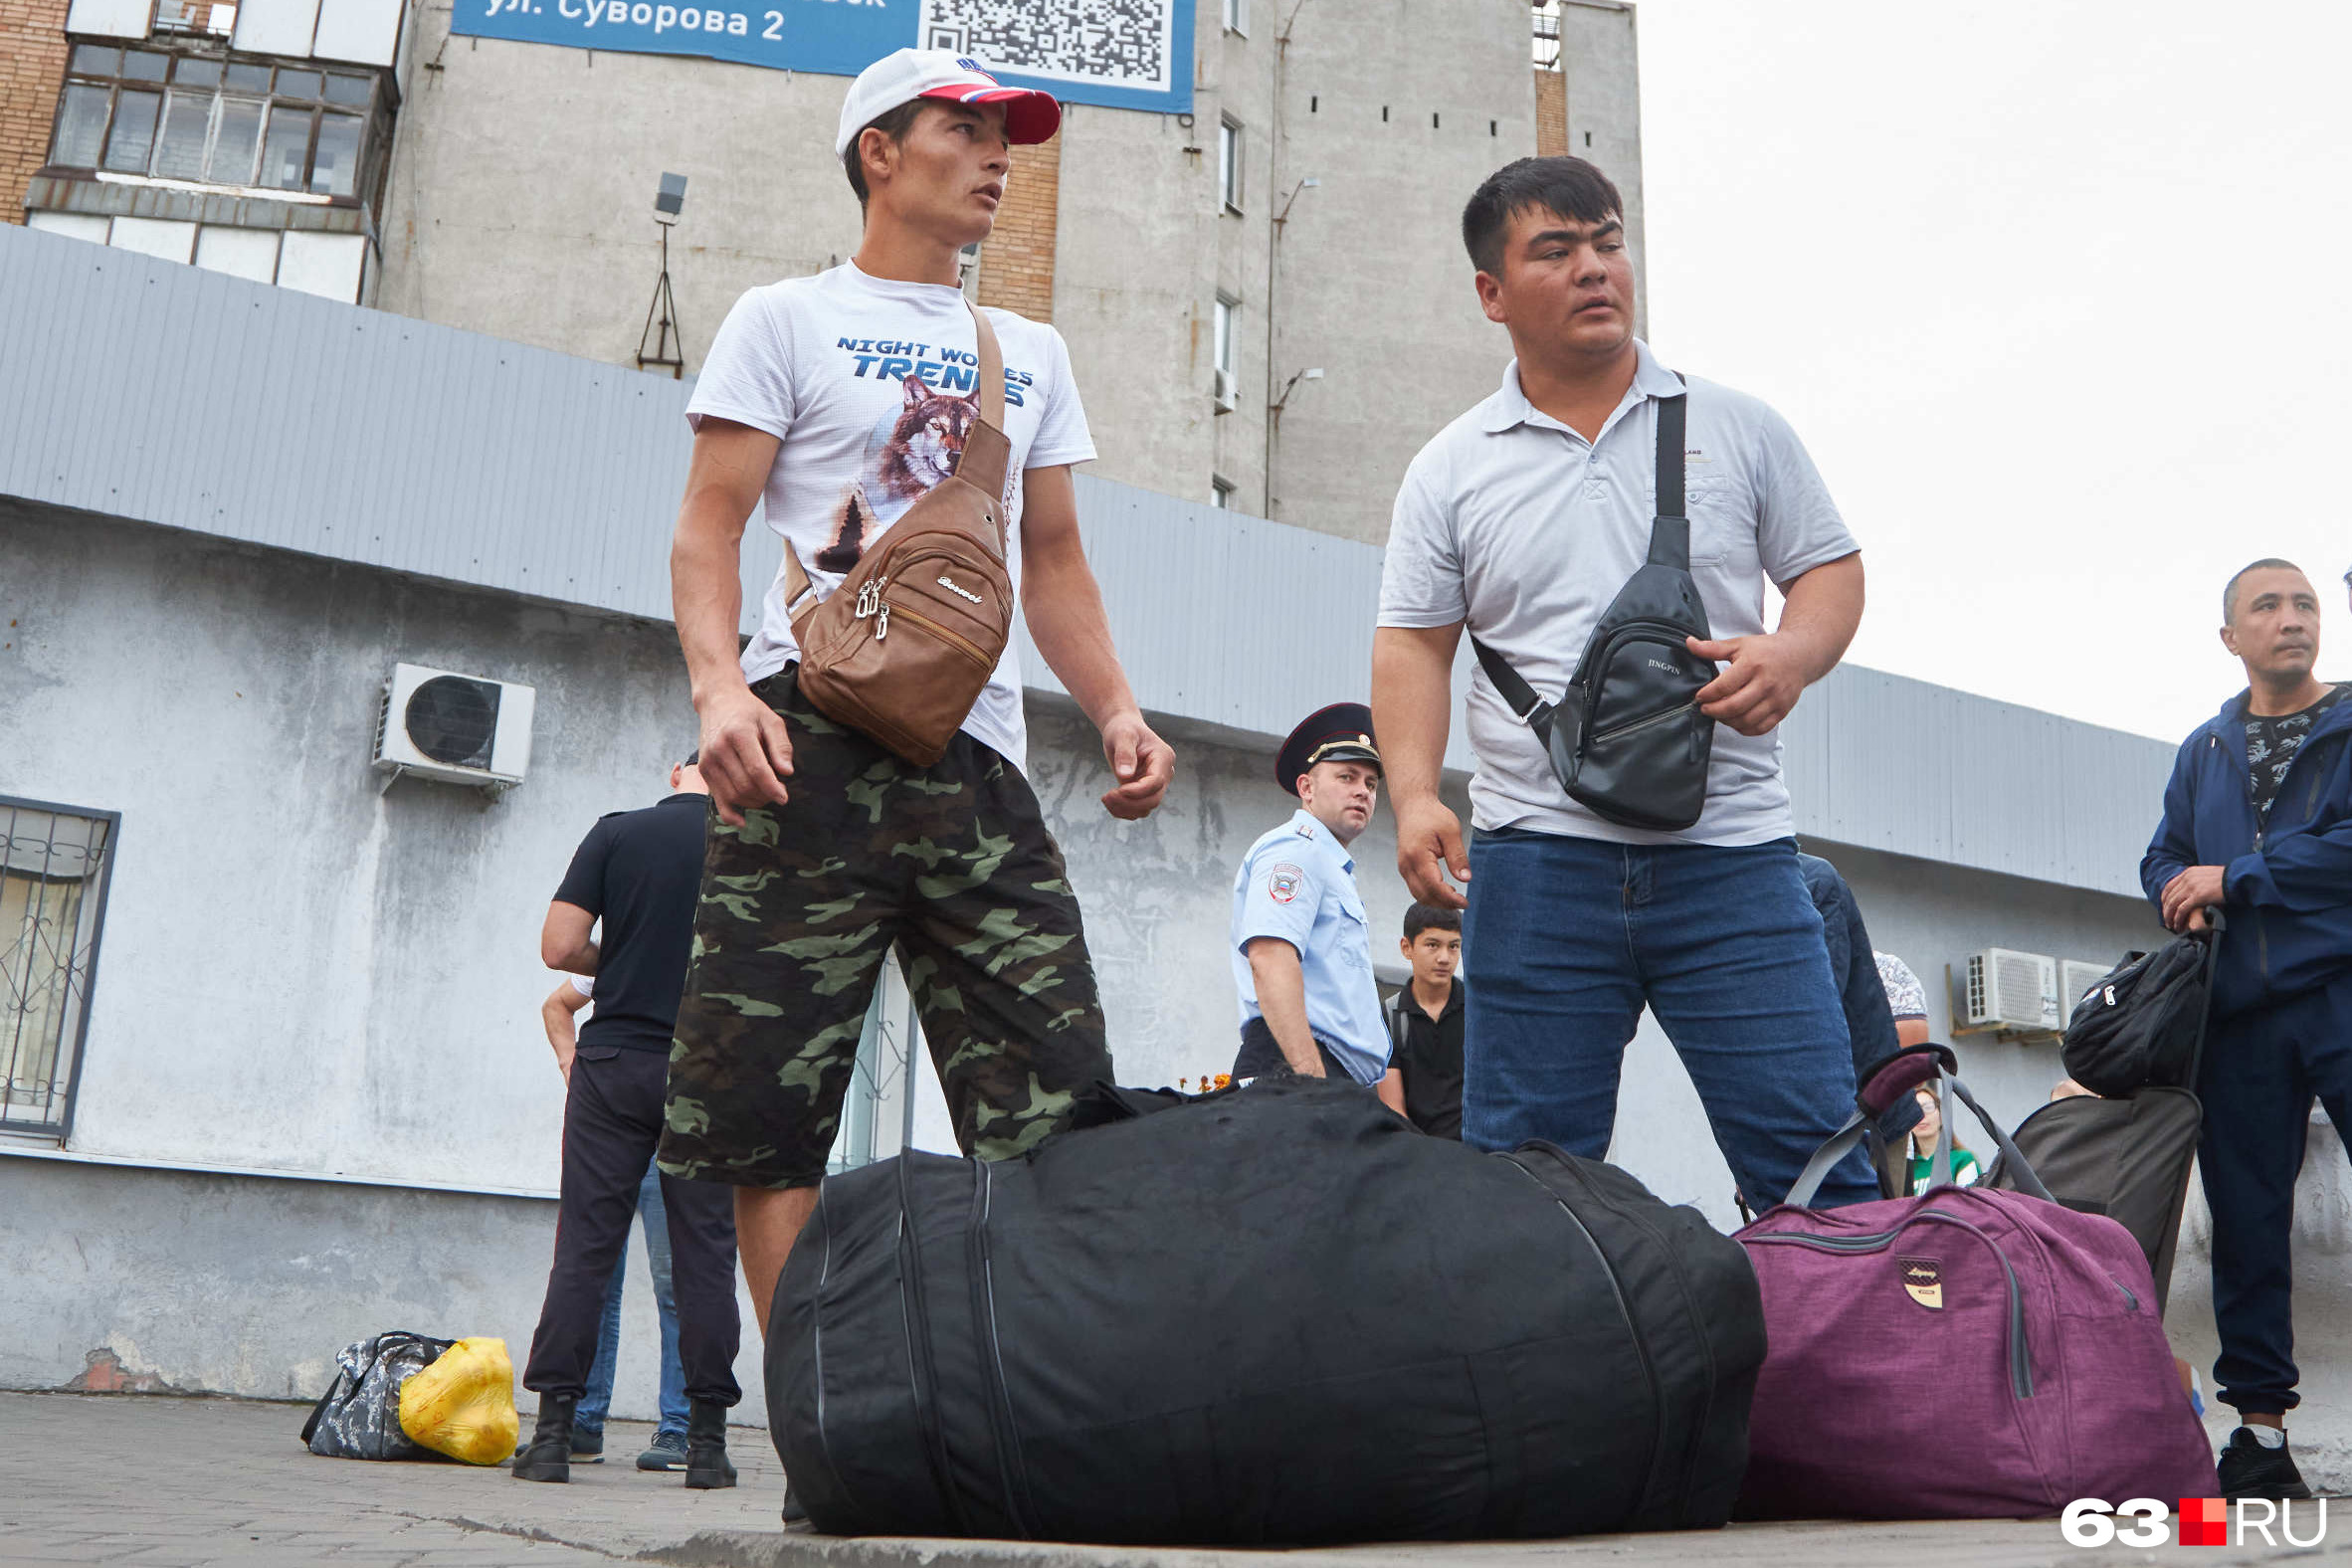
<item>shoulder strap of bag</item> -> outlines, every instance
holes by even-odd
[[[1689,526],[1685,511],[1685,441],[1687,392],[1658,400],[1656,423],[1656,504],[1648,562],[1686,571],[1689,563]]]
[[[1004,372],[999,341],[984,313],[967,298],[967,308],[974,321],[977,353],[977,388],[980,423],[1001,434],[1004,430],[1005,412]],[[787,595],[786,614],[797,632],[801,622],[817,602],[814,586],[788,537],[784,542]],[[1006,477],[1000,473],[982,489],[1000,492]],[[999,518],[998,541],[1000,553],[1006,548],[1005,519]]]
[[[1686,392],[1657,400],[1655,461],[1657,498],[1648,562],[1688,570],[1688,521],[1684,514]],[[1538,725],[1553,709],[1494,650],[1472,635],[1472,651],[1496,691],[1522,721]],[[1677,382],[1685,379],[1675,371]]]
[[[2206,909],[2209,926],[2204,978],[2204,995],[2184,1086],[2194,1094],[2197,1088],[2213,1004],[2213,992],[2220,950],[2225,934],[2227,922],[2223,909],[2217,904]]]

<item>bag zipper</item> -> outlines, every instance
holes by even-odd
[[[1005,1512],[1022,1539],[1035,1538],[1018,1499],[1027,1486],[1018,1431],[1011,1413],[994,1308],[992,1264],[987,1229],[993,1194],[990,1167],[986,1161],[974,1161],[975,1188],[967,1227],[967,1261],[975,1328],[985,1334],[989,1358],[982,1375],[991,1427],[997,1444],[997,1470]],[[1024,1470],[1024,1484],[1017,1487],[1014,1472],[1017,1468]]]
[[[1559,1208],[1592,1252],[1607,1278],[1621,1318],[1625,1324],[1652,1400],[1655,1436],[1649,1465],[1635,1495],[1638,1503],[1647,1496],[1658,1469],[1666,1432],[1663,1396],[1639,1326],[1631,1313],[1616,1269],[1579,1216],[1553,1190],[1514,1158],[1506,1155],[1504,1161],[1534,1185]]]
[[[930,1337],[930,1318],[925,1305],[919,1243],[912,1226],[911,1167],[901,1158],[898,1171],[899,1206],[896,1244],[902,1323],[908,1354],[909,1381],[920,1445],[936,1493],[959,1532],[967,1536],[974,1533],[960,1494],[953,1485],[944,1439],[933,1400],[935,1384]]]
[[[1702,1315],[1691,1293],[1687,1273],[1668,1241],[1640,1214],[1620,1204],[1599,1188],[1575,1163],[1565,1150],[1547,1140],[1535,1140],[1533,1145],[1551,1156],[1592,1198],[1643,1231],[1658,1246],[1675,1281],[1686,1312],[1695,1323]],[[1706,1365],[1706,1402],[1695,1430],[1703,1432],[1710,1421],[1716,1381],[1716,1371],[1711,1342],[1702,1331],[1698,1340]],[[1689,1493],[1698,1456],[1695,1442],[1686,1456],[1682,1478],[1683,1494]]]
[[[979,647],[960,634],[915,610],[901,604],[895,607],[898,616],[924,629],[985,671],[993,668]],[[883,601],[878,608],[875,641],[884,639],[893,605]]]
[[[1947,1224],[1971,1233],[1990,1250],[2003,1268],[2008,1291],[2009,1319],[2009,1360],[2013,1395],[2022,1400],[2035,1396],[2021,1288],[2014,1270],[1999,1244],[1976,1225],[1945,1210],[1920,1210],[1892,1230],[1872,1235],[1835,1238],[1788,1232],[1740,1238],[1744,1245],[1795,1245],[1835,1255],[1859,1256],[1886,1249],[1911,1225],[1928,1222]]]
[[[1686,716],[1696,709],[1696,702],[1686,702],[1675,707],[1619,725],[1609,730],[1595,733],[1587,738],[1586,745],[1596,745],[1674,718]]]

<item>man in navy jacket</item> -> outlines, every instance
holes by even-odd
[[[2211,1001],[2210,1032],[2197,1087],[2207,1111],[2199,1163],[2213,1219],[2213,1291],[2222,1348],[2214,1371],[2220,1400],[2239,1409],[2243,1421],[2220,1456],[2220,1481],[2228,1496],[2308,1497],[2285,1444],[2284,1413],[2298,1404],[2290,1306],[2293,1196],[2315,1095],[2341,1135],[2352,1132],[2352,704],[2346,687],[2316,680],[2320,603],[2306,575],[2286,561],[2265,558],[2242,570],[2225,589],[2222,642],[2246,667],[2250,685],[2182,744],[2166,793],[2163,820],[2140,867],[2145,890],[2173,931],[2204,929],[2207,906],[2221,905],[2230,918]]]

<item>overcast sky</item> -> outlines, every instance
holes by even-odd
[[[2234,569],[2263,554],[2296,559],[2318,584],[2326,617],[2321,675],[2352,677],[2352,621],[2341,576],[2352,563],[2352,6],[2136,0],[1921,5],[1842,0],[1642,0],[1639,10],[1652,339],[1666,362],[1763,396],[1790,417],[1866,551],[1870,605],[1851,658],[1856,662],[2140,733],[2177,740],[2244,684],[2218,639],[2219,589]]]

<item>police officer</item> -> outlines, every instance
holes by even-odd
[[[1242,1042],[1233,1071],[1237,1079],[1287,1071],[1377,1086],[1385,1078],[1389,1053],[1372,966],[1369,928],[1347,847],[1367,826],[1376,803],[1381,773],[1367,706],[1340,702],[1313,713],[1293,730],[1276,755],[1276,781],[1300,803],[1290,820],[1260,838],[1246,855],[1233,890],[1233,965],[1241,1002]]]

